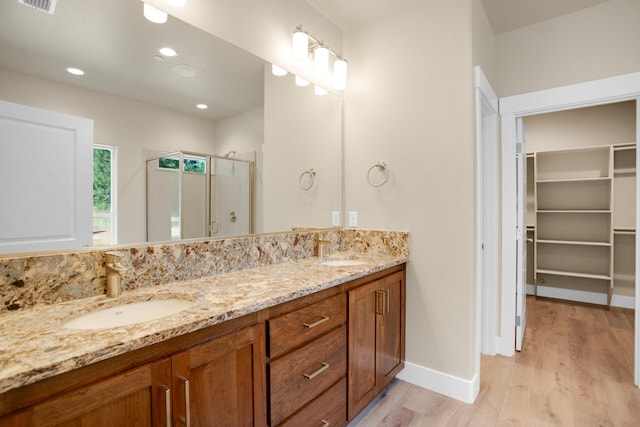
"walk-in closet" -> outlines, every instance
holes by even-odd
[[[597,304],[630,308],[635,308],[635,252],[636,104],[630,101],[524,117],[523,121],[527,151],[527,292],[534,295]]]

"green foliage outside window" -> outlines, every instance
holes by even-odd
[[[111,151],[106,149],[94,148],[93,157],[94,165],[93,194],[93,208],[94,212],[111,212]]]
[[[194,159],[184,158],[184,171],[187,172],[202,173],[203,175],[206,171],[206,164],[205,160],[199,159]],[[171,169],[178,170],[179,161],[178,159],[164,158],[159,158],[159,167],[165,169]]]

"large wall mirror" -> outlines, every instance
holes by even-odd
[[[188,159],[192,166],[202,158],[210,157],[210,166],[226,176],[212,185],[202,183],[202,188],[217,187],[220,193],[197,203],[211,206],[220,195],[248,194],[227,175],[242,172],[245,181],[250,173],[239,166],[252,164],[251,226],[237,228],[239,234],[288,231],[295,227],[330,227],[336,214],[342,212],[342,98],[331,93],[324,96],[315,96],[313,88],[296,86],[292,75],[279,77],[271,74],[271,64],[171,16],[165,24],[153,24],[142,16],[143,3],[135,0],[59,0],[52,15],[23,5],[15,0],[0,1],[0,100],[93,120],[93,145],[110,149],[113,156],[114,228],[117,232],[110,241],[119,245],[181,238],[180,234],[162,234],[147,240],[148,199],[148,160],[173,156],[174,166],[176,153],[196,153]],[[243,211],[227,208],[223,213],[212,214],[200,228],[216,239],[218,230],[231,230],[225,222],[242,220]],[[155,173],[176,174],[165,160],[162,167],[154,163]],[[79,76],[66,72],[69,67],[81,68],[86,74]],[[191,176],[182,183],[193,190],[195,178]],[[158,50],[164,47],[175,49],[176,56]],[[198,103],[208,105],[206,109],[197,108]],[[182,200],[182,205],[192,205],[190,200]],[[28,163],[28,159],[11,160]]]

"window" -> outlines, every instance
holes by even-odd
[[[194,157],[184,157],[184,172],[190,172],[202,174],[206,174],[206,159]],[[179,163],[179,159],[169,158],[160,158],[158,164],[160,169],[170,169],[177,170]]]
[[[100,246],[116,244],[115,225],[115,199],[114,195],[115,177],[114,147],[99,145],[94,145],[93,158],[93,170],[94,174],[93,179],[93,246]]]

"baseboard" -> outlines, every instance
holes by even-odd
[[[466,403],[472,404],[478,395],[480,386],[479,374],[476,374],[472,380],[467,380],[460,378],[411,363],[405,361],[405,368],[398,374],[397,378],[421,387]]]
[[[607,295],[603,293],[568,289],[538,285],[538,296],[552,298],[602,305],[606,305],[607,301]],[[613,294],[611,301],[611,306],[615,307],[635,309],[635,298],[626,296],[617,295]],[[534,295],[535,291],[535,286],[527,283],[527,295]]]
[[[611,306],[616,307],[631,309],[635,309],[635,298],[633,297],[617,295],[613,294],[612,297],[611,302]]]

